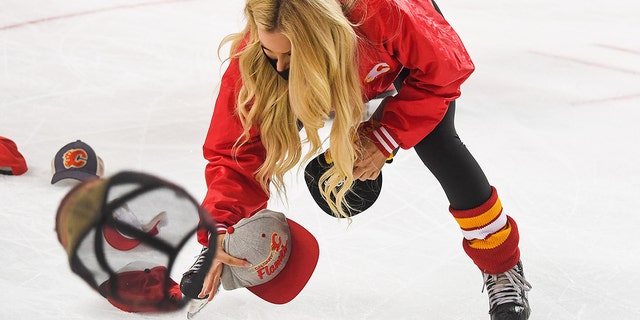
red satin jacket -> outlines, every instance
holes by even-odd
[[[359,23],[355,30],[361,36],[359,71],[365,98],[369,100],[386,91],[403,68],[410,70],[399,92],[386,103],[381,121],[370,135],[384,154],[388,155],[398,147],[405,149],[411,148],[429,134],[444,116],[449,102],[459,97],[461,85],[474,70],[474,66],[458,35],[432,5],[430,1],[418,0],[362,0],[347,17],[353,22]],[[226,228],[266,207],[269,197],[254,178],[254,174],[265,159],[265,150],[260,140],[259,128],[252,129],[250,141],[234,153],[233,145],[243,131],[235,110],[237,94],[236,90],[240,77],[237,59],[232,59],[222,78],[221,84],[210,126],[203,148],[204,157],[208,160],[205,173],[208,190],[202,205],[217,220],[219,233],[226,233]],[[202,232],[197,235],[200,242],[206,245],[208,235]]]

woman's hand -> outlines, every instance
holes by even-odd
[[[216,293],[219,286],[224,263],[225,264],[230,266],[248,268],[252,265],[247,261],[232,256],[226,253],[222,248],[222,244],[225,234],[222,234],[217,236],[217,244],[216,253],[211,266],[204,280],[202,288],[198,298],[204,298],[208,296],[207,300],[211,301]]]
[[[362,147],[358,159],[355,161],[353,174],[355,179],[363,181],[376,179],[380,173],[382,168],[386,162],[387,158],[379,149],[375,144],[368,136],[364,135],[359,132],[359,143]]]
[[[361,147],[359,157],[354,164],[354,178],[363,181],[376,179],[380,173],[382,168],[386,162],[387,158],[369,137],[368,134],[378,126],[382,118],[383,112],[386,105],[392,97],[384,97],[372,115],[369,121],[360,124],[358,131],[358,143]]]

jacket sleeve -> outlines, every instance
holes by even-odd
[[[234,149],[238,138],[243,134],[242,126],[236,112],[237,91],[240,86],[240,77],[238,59],[233,58],[223,75],[212,118],[203,148],[203,154],[208,163],[205,170],[205,176],[207,187],[207,192],[202,204],[203,208],[208,211],[217,223],[218,234],[226,232],[226,227],[235,224],[241,219],[250,216],[261,209],[265,208],[269,197],[256,180],[254,174],[263,163],[265,158],[265,151],[257,128],[251,129],[249,141]],[[207,235],[199,232],[198,239],[201,243],[206,244]]]
[[[450,102],[460,96],[460,86],[474,70],[474,66],[458,35],[440,14],[435,9],[429,1],[415,1],[399,0],[387,2],[394,3],[397,7],[391,7],[388,13],[377,27],[379,39],[387,53],[396,59],[410,71],[397,95],[388,99],[384,108],[382,119],[370,136],[377,143],[379,148],[387,155],[399,147],[406,149],[413,147],[431,132],[443,118]]]

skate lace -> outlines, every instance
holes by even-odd
[[[206,256],[207,251],[208,253],[208,249],[207,247],[203,247],[195,262],[194,263],[186,273],[198,273],[204,263]]]
[[[528,304],[526,296],[526,292],[530,291],[532,287],[529,282],[525,279],[523,274],[521,273],[514,267],[506,272],[499,274],[483,274],[484,282],[484,286],[487,290],[489,298],[490,309],[502,304],[511,302],[521,306],[525,306]]]

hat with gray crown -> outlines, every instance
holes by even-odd
[[[313,235],[299,224],[287,218],[281,213],[265,209],[248,218],[243,219],[233,226],[229,227],[222,243],[224,251],[232,256],[249,261],[253,266],[248,268],[232,267],[224,264],[221,280],[223,287],[228,290],[245,287],[251,292],[268,302],[276,304],[284,304],[295,298],[307,284],[316,266],[319,255],[319,247],[317,241]]]

